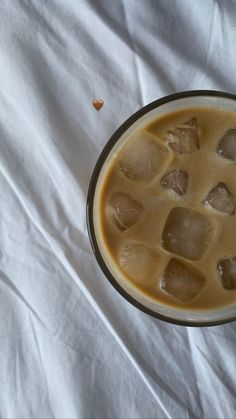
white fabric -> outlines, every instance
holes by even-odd
[[[173,326],[147,316],[126,302],[112,287],[101,272],[92,253],[86,230],[85,203],[90,176],[100,152],[110,136],[126,118],[142,106],[167,94],[190,89],[215,89],[234,92],[236,84],[236,5],[235,1],[199,0],[95,0],[91,1],[63,0],[1,0],[0,5],[0,200],[0,273],[0,417],[5,418],[236,418],[235,324],[202,329]],[[98,112],[90,105],[94,98],[104,100],[104,107]]]

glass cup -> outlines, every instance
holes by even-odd
[[[122,124],[107,142],[98,159],[92,175],[89,187],[87,199],[87,227],[92,248],[98,263],[106,277],[118,292],[132,304],[144,312],[152,316],[170,323],[187,326],[209,326],[222,324],[236,320],[236,304],[227,308],[205,311],[191,311],[183,310],[161,304],[144,295],[121,277],[107,256],[101,238],[99,235],[96,220],[99,216],[96,212],[96,204],[108,162],[110,161],[123,142],[138,128],[148,124],[151,120],[171,112],[181,109],[196,107],[212,107],[229,110],[236,112],[236,96],[228,93],[208,90],[201,90],[199,91],[192,91],[182,92],[168,96],[155,101],[140,109]]]

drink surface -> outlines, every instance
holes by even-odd
[[[96,212],[101,228],[101,241],[112,265],[122,278],[145,295],[161,304],[183,309],[200,310],[208,310],[221,308],[236,304],[236,216],[235,212],[236,196],[236,114],[220,108],[206,107],[179,110],[156,119],[132,134],[116,152],[107,168],[104,178],[100,187],[98,205]]]

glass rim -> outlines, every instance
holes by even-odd
[[[86,207],[86,219],[88,234],[91,246],[97,262],[106,278],[110,283],[119,293],[125,299],[134,306],[143,312],[153,317],[171,324],[193,327],[205,327],[221,325],[232,322],[236,320],[236,315],[220,320],[203,321],[181,320],[158,313],[142,304],[138,301],[122,288],[108,268],[104,260],[100,251],[96,237],[93,218],[93,211],[95,192],[100,173],[108,155],[122,135],[140,118],[152,110],[160,106],[178,99],[189,98],[196,96],[215,97],[220,97],[236,101],[236,95],[226,92],[211,90],[192,90],[190,91],[185,91],[169,95],[156,100],[148,104],[141,108],[124,121],[121,126],[117,129],[106,143],[100,154],[93,170],[88,189]]]

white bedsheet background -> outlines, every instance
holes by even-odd
[[[151,318],[130,305],[113,289],[97,266],[88,241],[85,218],[85,200],[91,173],[99,153],[114,130],[130,115],[143,105],[164,95],[187,89],[216,89],[235,92],[236,80],[236,5],[234,1],[192,0],[95,0],[91,1],[63,0],[1,0],[0,5],[0,165],[0,345],[0,417],[6,418],[236,418],[236,378],[235,374],[236,324],[203,329],[172,326]],[[90,105],[93,98],[104,99],[104,107],[98,112]]]

